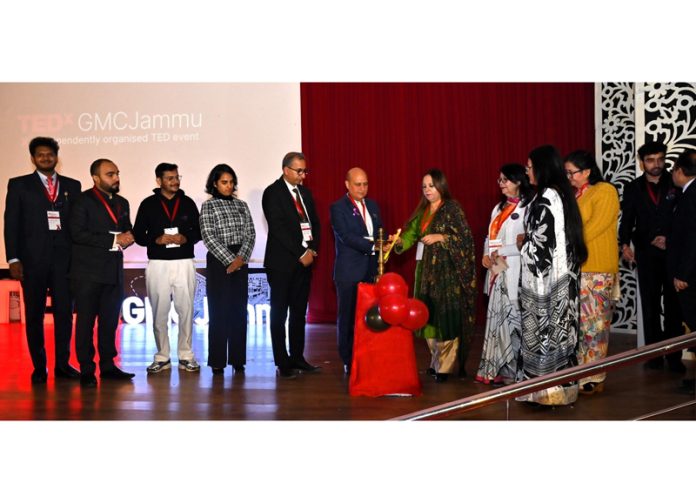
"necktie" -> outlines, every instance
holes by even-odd
[[[292,190],[295,195],[295,205],[297,210],[300,217],[300,221],[303,222],[307,222],[308,220],[303,208],[300,197],[299,192],[297,188],[292,189]]]
[[[50,200],[53,201],[55,200],[55,195],[56,197],[55,190],[55,184],[54,186],[52,175],[47,176],[48,195]]]

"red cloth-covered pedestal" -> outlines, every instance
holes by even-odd
[[[357,291],[356,312],[354,336],[353,357],[349,386],[350,396],[366,396],[375,397],[387,395],[406,395],[419,396],[422,392],[417,370],[412,331],[399,327],[392,327],[382,332],[375,332],[369,329],[365,322],[366,312],[378,302],[374,284],[360,283]]]

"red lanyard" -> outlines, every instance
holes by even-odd
[[[427,229],[433,219],[435,214],[440,207],[442,203],[441,201],[437,208],[434,212],[430,213],[430,204],[426,209],[421,220],[420,231],[421,229],[421,235]]]
[[[181,199],[180,197],[176,200],[172,213],[170,213],[165,202],[160,199],[160,202],[168,218],[169,218],[170,224],[173,224],[174,220],[175,219],[178,212],[179,207]]]
[[[590,186],[589,181],[587,184],[586,182],[583,186],[576,190],[575,196],[577,200],[578,199],[584,194],[589,187]]]
[[[114,224],[118,225],[118,220],[112,210],[103,196],[96,186],[94,186],[92,190],[97,197],[102,203],[103,205],[106,209]]]
[[[361,215],[365,225],[367,225],[366,218],[366,209],[364,201],[364,198],[362,201],[361,199],[362,211],[354,199],[349,195],[348,196],[352,203]]]
[[[648,191],[648,193],[651,199],[656,206],[659,204],[660,198],[660,194],[659,189],[658,187],[658,191],[656,194],[652,187],[652,183],[647,181],[647,179],[646,178],[646,183]]]
[[[52,191],[48,192],[50,191],[44,186],[44,187],[45,194],[50,203],[54,203],[56,202],[59,191],[58,192],[59,184],[59,183],[57,179],[55,184],[53,184]]]
[[[299,191],[300,190],[295,187],[293,190],[293,201],[299,214],[301,218],[306,220],[307,218],[303,208],[299,200]]]

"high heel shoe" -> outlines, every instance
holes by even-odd
[[[590,395],[597,393],[600,393],[604,391],[604,382],[597,383],[592,382],[584,384],[579,390],[579,394]]]

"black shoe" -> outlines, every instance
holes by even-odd
[[[83,387],[96,387],[97,385],[97,380],[94,375],[95,374],[82,374],[80,377],[80,386]]]
[[[54,370],[54,375],[56,379],[79,379],[81,374],[78,370],[69,365],[62,367],[56,367]]]
[[[446,382],[448,378],[448,374],[444,373],[436,373],[435,376],[435,381],[439,383]]]
[[[302,359],[303,360],[295,360],[291,361],[290,368],[292,369],[296,369],[301,371],[310,373],[318,371],[322,367],[309,364],[306,360]]]
[[[278,370],[278,376],[282,378],[283,379],[294,379],[298,376],[297,375],[293,369],[294,368],[284,368],[278,367],[277,372]]]
[[[661,369],[664,367],[664,361],[662,357],[658,357],[649,360],[644,364],[645,368],[654,370]]]
[[[426,372],[428,375],[435,376],[436,374],[436,372],[434,368],[430,367],[431,368],[428,368]]]
[[[126,372],[119,368],[115,366],[105,371],[101,371],[100,374],[101,379],[120,380],[130,380],[134,378],[136,374],[132,373]]]
[[[213,367],[212,370],[213,375],[223,375],[224,373],[224,367],[220,368]]]
[[[682,373],[686,372],[686,367],[682,362],[681,360],[675,360],[671,361],[668,361],[668,367],[670,371],[677,373]]]
[[[350,375],[351,368],[350,365],[346,364],[345,363],[343,367],[344,369],[344,374],[349,375]]]
[[[32,373],[31,378],[31,383],[34,384],[42,384],[47,382],[47,372],[44,368],[43,370],[36,370]]]
[[[245,366],[243,365],[233,365],[234,373],[237,374],[245,374]]]

